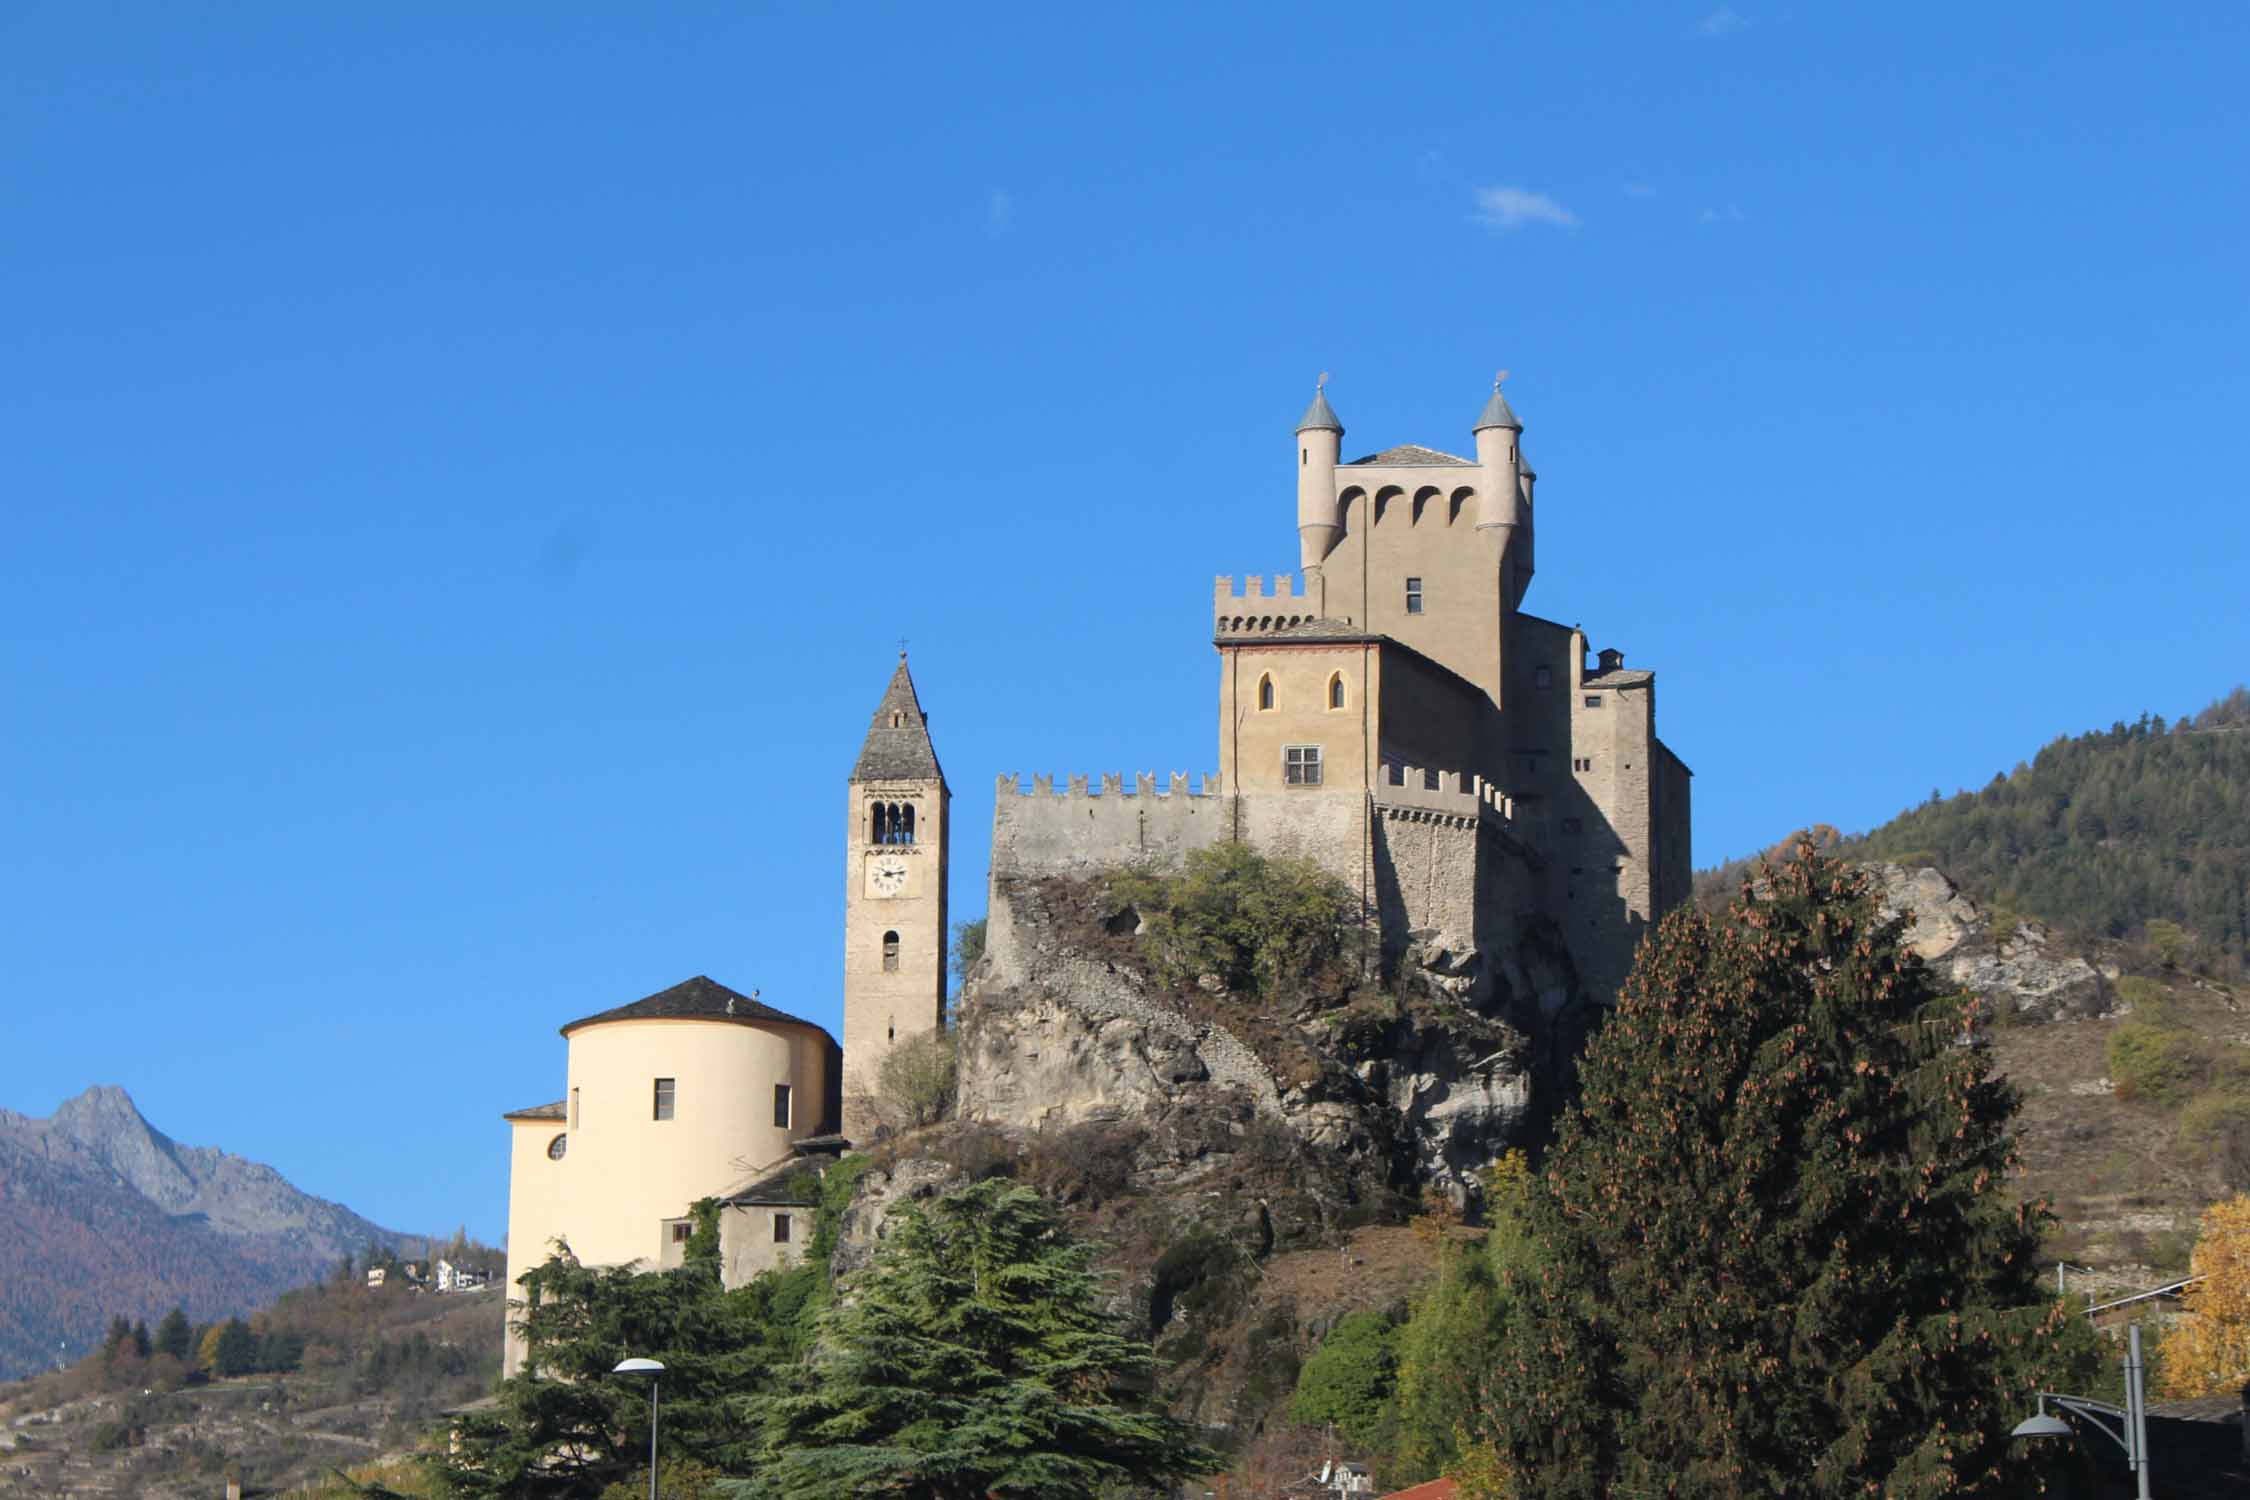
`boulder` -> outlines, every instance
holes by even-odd
[[[1907,918],[1907,944],[1936,970],[1964,989],[1984,997],[2020,1019],[2038,1021],[2078,1019],[2106,1014],[2113,1006],[2113,994],[2099,970],[2082,957],[2060,951],[2047,927],[2035,921],[2021,919],[2005,934],[1996,934],[1989,912],[1936,868],[1879,863],[1864,867],[1875,880],[1884,915]]]

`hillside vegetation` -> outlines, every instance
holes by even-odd
[[[2250,963],[2250,691],[2239,687],[2227,697],[2176,725],[2152,716],[2051,743],[1977,792],[1937,796],[1840,848],[1846,857],[1938,866],[1996,909],[2034,916],[2076,936],[2143,941],[2164,960],[2232,973]]]

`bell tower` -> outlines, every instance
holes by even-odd
[[[877,708],[847,787],[847,879],[843,1011],[844,1133],[865,1141],[874,1128],[865,1106],[883,1057],[900,1041],[944,1025],[950,795],[902,649],[897,667]]]

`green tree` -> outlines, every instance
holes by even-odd
[[[194,1352],[194,1334],[182,1307],[176,1306],[160,1321],[154,1339],[154,1348],[157,1353],[169,1355],[184,1365],[192,1363]]]
[[[249,1374],[257,1367],[258,1341],[247,1323],[238,1318],[231,1318],[219,1329],[213,1365],[214,1372],[224,1378]]]
[[[986,917],[956,923],[953,928],[948,963],[956,988],[965,983],[970,972],[981,959],[985,950],[988,927]]]
[[[1290,1420],[1306,1426],[1331,1425],[1357,1453],[1386,1456],[1392,1449],[1395,1432],[1394,1398],[1397,1384],[1399,1325],[1381,1310],[1367,1310],[1342,1317],[1303,1366],[1289,1408]]]
[[[1231,990],[1261,995],[1289,982],[1314,975],[1341,956],[1349,894],[1321,867],[1308,859],[1268,858],[1242,843],[1228,842],[1192,852],[1176,875],[1134,869],[1112,876],[1111,893],[1132,905],[1143,921],[1142,945],[1157,973],[1170,984],[1186,985],[1213,974]]]
[[[1155,1486],[1219,1466],[1182,1423],[1150,1407],[1141,1395],[1155,1367],[1148,1343],[1126,1335],[1104,1307],[1104,1280],[1092,1267],[1094,1248],[1068,1236],[1054,1207],[1036,1191],[988,1179],[900,1210],[869,1271],[822,1317],[819,1353],[804,1374],[803,1389],[745,1402],[745,1413],[762,1426],[761,1457],[753,1479],[731,1486],[737,1496],[819,1500],[875,1495],[921,1500],[1094,1496],[1128,1485]]]
[[[149,1357],[153,1351],[153,1338],[144,1320],[135,1320],[131,1334],[133,1350],[138,1357],[145,1359]]]
[[[497,1408],[461,1420],[459,1449],[443,1464],[445,1481],[467,1500],[585,1500],[638,1474],[645,1484],[650,1400],[647,1384],[611,1373],[624,1357],[652,1357],[665,1364],[661,1402],[665,1453],[688,1462],[739,1474],[750,1462],[752,1433],[730,1402],[782,1377],[804,1351],[799,1310],[821,1274],[812,1267],[761,1276],[734,1292],[723,1289],[715,1261],[702,1258],[660,1274],[588,1267],[562,1251],[521,1278],[528,1308],[516,1324],[528,1343],[528,1367],[500,1384]]]
[[[2081,1319],[2044,1295],[2033,1260],[2044,1213],[2009,1196],[2014,1092],[1995,1075],[1966,1000],[1942,993],[1854,871],[1807,848],[1718,920],[1675,912],[1647,946],[1581,1066],[1583,1101],[1565,1123],[1528,1211],[1540,1263],[1514,1282],[1520,1298],[1488,1411],[1530,1492],[1570,1500],[1623,1493],[1811,1497],[2011,1494],[2007,1434],[2042,1381],[2086,1377],[2092,1340]]]

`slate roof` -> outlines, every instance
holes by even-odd
[[[642,999],[573,1021],[560,1029],[565,1036],[577,1028],[603,1022],[648,1019],[704,1019],[731,1020],[742,1024],[783,1023],[809,1027],[826,1035],[825,1030],[814,1023],[792,1016],[700,975]]]
[[[722,1202],[736,1204],[807,1206],[813,1201],[802,1192],[806,1178],[819,1179],[819,1171],[800,1161],[792,1161],[760,1173],[719,1195]]]
[[[1472,431],[1489,428],[1508,428],[1522,431],[1522,425],[1510,408],[1497,382],[1494,389]]]
[[[532,1106],[508,1112],[503,1115],[503,1119],[546,1120],[560,1121],[567,1119],[567,1101],[559,1100],[552,1103]]]
[[[1473,466],[1475,461],[1416,444],[1402,444],[1349,462],[1343,466]]]
[[[853,782],[944,778],[927,729],[927,716],[920,705],[903,651],[899,664],[871,720],[870,729],[849,780]]]
[[[1294,430],[1300,433],[1312,430],[1333,430],[1340,435],[1345,431],[1344,426],[1325,398],[1324,387],[1316,388],[1316,395]]]

